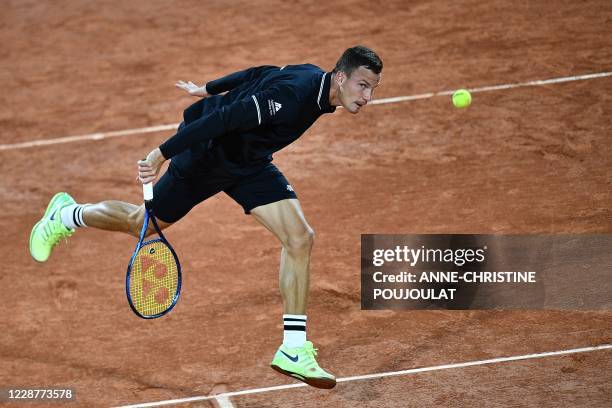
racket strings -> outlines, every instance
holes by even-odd
[[[130,293],[134,307],[144,316],[153,316],[163,312],[173,305],[178,286],[178,270],[176,261],[170,249],[161,241],[155,240],[144,243],[136,255],[132,270],[132,281],[130,287]]]

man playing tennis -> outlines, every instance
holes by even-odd
[[[317,353],[311,342],[306,340],[306,306],[309,283],[309,265],[314,233],[306,220],[294,190],[281,172],[272,162],[272,154],[288,145],[304,133],[322,114],[334,112],[338,105],[354,115],[372,99],[373,90],[379,85],[383,63],[374,51],[362,46],[356,46],[345,50],[332,72],[326,72],[313,65],[263,66],[250,68],[207,83],[200,87],[191,82],[180,81],[175,85],[200,99],[184,111],[184,120],[175,134],[138,163],[138,178],[143,183],[154,182],[164,161],[171,159],[168,169],[155,185],[153,207],[161,228],[166,228],[183,217],[196,205],[223,190],[282,242],[280,266],[280,288],[284,304],[284,339],[270,364],[275,370],[319,388],[333,388],[336,383],[335,377],[319,367],[315,358]],[[146,207],[119,201],[105,201],[94,204],[78,204],[66,193],[58,193],[51,200],[42,219],[33,227],[30,238],[30,252],[35,261],[46,262],[57,242],[72,235],[77,228],[87,226],[105,230],[126,232],[138,237],[143,221]]]

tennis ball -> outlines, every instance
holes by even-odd
[[[471,96],[470,92],[464,89],[460,89],[456,91],[455,91],[452,96],[452,101],[455,107],[458,108],[465,108],[471,105]]]

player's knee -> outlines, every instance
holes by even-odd
[[[287,237],[286,242],[283,243],[285,248],[289,253],[299,255],[297,254],[302,254],[309,253],[314,243],[314,236],[315,234],[313,228],[308,227],[297,233],[291,234]]]

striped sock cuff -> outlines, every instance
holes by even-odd
[[[83,213],[84,205],[79,205],[77,209],[74,212],[73,217],[75,221],[76,224],[80,227],[86,226],[83,220]]]
[[[303,346],[306,341],[306,322],[307,318],[306,315],[300,315],[284,314],[283,317],[284,326],[283,345],[289,348],[303,347]]]
[[[85,207],[90,204],[72,204],[61,209],[60,214],[61,219],[63,224],[68,228],[74,229],[80,227],[86,227],[83,217],[83,211]]]
[[[284,326],[284,330],[306,331],[306,322],[307,318],[306,315],[300,315],[284,314],[283,316]]]

